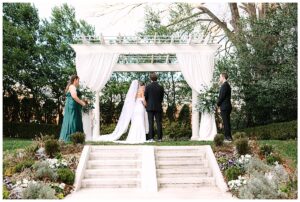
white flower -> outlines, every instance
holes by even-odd
[[[59,184],[59,188],[64,189],[65,188],[65,184],[64,183],[60,183],[62,184]]]
[[[25,178],[24,180],[23,178],[23,183],[26,184],[28,184],[29,181]]]
[[[16,185],[20,185],[21,183],[21,181],[18,181],[17,180]]]

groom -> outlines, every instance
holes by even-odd
[[[164,91],[163,87],[159,85],[157,81],[157,76],[154,72],[150,74],[151,84],[147,85],[144,94],[146,102],[147,103],[146,110],[148,114],[149,128],[149,137],[148,142],[153,142],[154,134],[154,117],[157,125],[158,141],[161,142],[162,140],[162,112],[163,114],[162,105],[164,95]]]

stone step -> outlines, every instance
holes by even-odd
[[[95,169],[100,168],[98,169],[119,168],[130,168],[134,169],[142,167],[141,166],[141,161],[133,160],[89,160],[87,164],[87,168],[90,169]]]
[[[88,169],[84,171],[85,173],[85,178],[136,178],[140,177],[140,170],[136,169]]]
[[[140,149],[135,147],[125,147],[127,146],[119,147],[121,146],[117,147],[113,147],[109,146],[110,147],[100,147],[94,146],[91,148],[91,152],[95,152],[110,153],[114,154],[125,153],[140,153]]]
[[[158,178],[158,181],[159,187],[166,188],[168,187],[169,188],[191,188],[207,186],[215,186],[215,179],[212,177],[207,177],[197,178],[191,177],[187,177],[185,178]]]
[[[190,158],[192,157],[205,158],[205,153],[201,152],[200,154],[200,152],[192,153],[188,153],[172,152],[156,152],[155,155],[157,157],[163,158],[162,157],[166,158],[170,157],[171,158],[184,158],[182,157]]]
[[[191,161],[189,162],[197,160],[199,161],[202,161],[206,159],[207,158],[199,157],[176,157],[178,156],[170,157],[162,157],[156,156],[155,160],[158,161],[180,161],[182,162]]]
[[[82,187],[85,188],[140,188],[141,184],[140,180],[136,179],[115,179],[113,178],[109,179],[96,178],[92,179],[83,179],[82,182]]]
[[[131,160],[135,160],[140,159],[140,155],[136,153],[121,153],[117,154],[111,153],[93,152],[92,151],[89,155],[89,159],[92,160],[118,160],[118,159],[122,160],[126,159]]]
[[[181,168],[183,169],[157,169],[157,177],[161,177],[165,178],[170,177],[178,178],[195,177],[207,177],[211,176],[212,173],[210,169],[209,168],[193,169],[185,168]]]
[[[191,166],[189,165],[194,166],[203,166],[208,165],[208,161],[203,159],[204,160],[194,159],[192,161],[188,160],[171,160],[167,159],[169,160],[160,160],[156,161],[156,163],[158,166],[173,165],[178,166],[176,165],[181,166]]]

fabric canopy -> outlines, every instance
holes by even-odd
[[[116,64],[118,59],[119,55],[118,53],[77,53],[76,58],[76,67],[77,73],[80,78],[80,81],[94,91],[99,92],[100,92],[110,78],[112,74],[114,65]]]
[[[213,77],[214,63],[214,54],[209,51],[194,53],[177,53],[176,55],[183,75],[190,87],[198,93],[200,93],[204,86],[211,87],[211,82]],[[200,140],[213,140],[213,139],[217,132],[214,114],[202,113],[201,118],[199,136],[200,134]]]

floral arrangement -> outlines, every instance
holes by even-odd
[[[81,97],[87,104],[82,109],[84,113],[88,113],[90,110],[94,109],[95,96],[95,92],[90,89],[91,88],[85,87],[82,85],[80,87],[80,91],[82,95]]]
[[[211,88],[206,87],[208,86],[203,86],[203,88],[198,96],[198,102],[196,106],[196,108],[199,112],[204,113],[213,113],[215,112],[218,96],[218,86],[217,84],[213,84]]]

